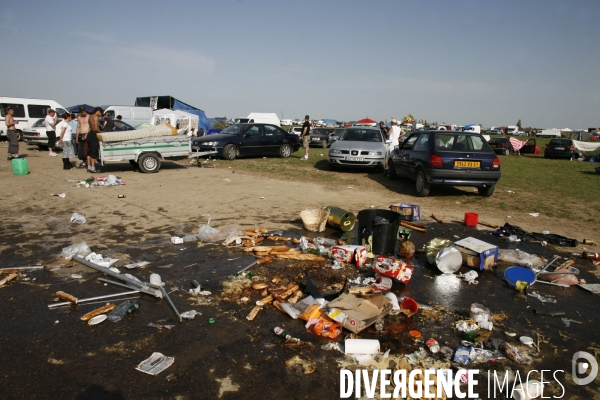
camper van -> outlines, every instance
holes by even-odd
[[[236,119],[236,123],[263,123],[272,124],[277,126],[281,126],[280,120],[275,113],[250,113],[247,118],[240,118]]]
[[[551,128],[553,129],[544,129],[536,133],[535,136],[540,137],[551,137],[560,138],[561,136],[561,130],[556,128]]]
[[[14,120],[20,122],[14,126],[19,139],[22,139],[24,129],[33,126],[38,120],[46,117],[48,108],[54,109],[59,116],[67,112],[63,106],[53,100],[20,98],[4,97],[0,97],[0,137],[6,137],[6,125],[5,123],[6,109],[9,106],[14,109]]]
[[[114,120],[118,115],[122,115],[122,121],[123,121],[134,127],[144,123],[151,124],[153,116],[153,110],[151,107],[129,106],[124,106],[113,105],[105,107],[105,113],[109,113]]]

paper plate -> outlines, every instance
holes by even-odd
[[[521,342],[522,343],[526,345],[531,346],[534,342],[533,338],[525,336],[522,336],[519,338]]]
[[[95,325],[100,323],[107,319],[107,315],[103,314],[99,315],[98,315],[90,319],[88,322],[89,325]]]
[[[526,282],[530,284],[534,283],[536,279],[536,276],[534,272],[528,268],[524,267],[517,266],[513,266],[506,269],[504,276],[508,283],[512,286],[516,286],[517,281],[522,281]]]

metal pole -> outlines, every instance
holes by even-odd
[[[111,298],[116,297],[138,293],[141,291],[137,290],[133,290],[133,291],[124,292],[115,294],[104,295],[95,297],[82,299],[78,299],[78,303],[76,304],[79,304],[91,301]],[[66,301],[68,302],[55,303],[47,305],[49,306],[47,307],[51,309],[62,306],[67,305],[73,304],[73,303]]]
[[[123,281],[136,288],[148,290],[148,287],[153,287],[156,289],[156,286],[145,283],[141,283],[133,279],[127,277],[121,274],[115,272],[107,268],[98,265],[88,261],[78,256],[72,258],[78,262],[91,268]],[[155,292],[154,297],[160,297],[159,292]]]
[[[163,287],[160,287],[160,290],[163,294],[169,304],[174,311],[177,315],[180,321],[181,322],[182,322],[182,318],[180,314],[175,306],[166,292]]]
[[[131,289],[134,290],[138,290],[139,292],[155,296],[155,293],[151,291],[148,291],[142,288],[137,288],[118,282],[117,282],[103,278],[98,278],[98,280],[104,282],[108,283],[125,288]]]

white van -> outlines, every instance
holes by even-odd
[[[125,106],[112,105],[105,107],[104,112],[111,114],[111,119],[115,120],[117,116],[121,115],[124,122],[135,127],[140,124],[144,123],[151,124],[153,117],[153,110],[151,107]]]
[[[6,125],[5,123],[6,109],[9,106],[13,108],[14,112],[13,116],[15,120],[20,122],[14,126],[19,139],[22,139],[24,130],[34,125],[38,120],[46,117],[48,108],[54,109],[59,116],[67,112],[63,106],[53,100],[4,97],[0,97],[0,137],[6,137]]]
[[[240,118],[236,119],[236,123],[263,123],[272,124],[277,126],[281,126],[280,120],[275,113],[250,113],[247,118]]]
[[[282,126],[291,126],[293,125],[293,121],[290,119],[282,119],[280,122]]]

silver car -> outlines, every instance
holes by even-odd
[[[391,141],[386,141],[379,129],[375,127],[361,126],[354,126],[346,129],[335,142],[331,145],[329,152],[329,165],[331,170],[335,170],[338,167],[361,167],[374,168],[383,171],[384,167],[384,161],[388,153],[388,148]]]

